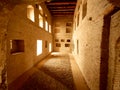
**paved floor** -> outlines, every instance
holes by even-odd
[[[19,89],[21,87],[26,85],[22,83],[25,83],[30,78],[31,75],[34,75],[35,76],[37,75],[38,77],[37,78],[35,77],[34,80],[37,80],[40,79],[41,80],[41,78],[43,78],[44,81],[43,82],[45,82],[45,83],[50,83],[51,81],[53,81],[53,84],[50,85],[47,85],[48,88],[43,88],[43,89],[35,89],[35,90],[74,90],[72,89],[72,85],[74,83],[75,86],[76,87],[76,90],[89,90],[89,89],[86,84],[84,79],[72,55],[70,54],[66,56],[63,56],[64,54],[60,54],[60,53],[52,53],[52,55],[51,56],[49,56],[40,62],[40,63],[38,63],[37,66],[30,69],[30,70],[23,74],[21,77],[19,77],[18,79],[14,81],[12,84],[10,84],[8,90],[22,90],[22,89]],[[45,66],[45,63],[46,65],[51,66],[47,68],[50,70],[48,72],[52,72],[53,74],[50,75],[49,73],[48,74],[46,74],[44,72],[38,70],[38,68],[40,68],[43,67],[43,64]],[[69,69],[66,69],[66,67],[65,67],[67,64],[65,62],[62,62],[60,61],[62,59],[63,60],[64,59],[64,61],[65,61],[65,58],[66,60],[69,59],[71,64],[70,65],[71,65],[71,69],[72,70],[71,73],[70,72],[67,72],[70,71]],[[70,81],[66,79],[66,76],[63,75],[63,77],[61,78],[59,76],[62,76],[62,75],[59,74],[64,74],[67,75],[68,73],[70,73],[71,75],[74,75],[72,76],[73,78]],[[66,69],[67,71],[65,71],[66,73],[64,73],[60,71],[61,69],[59,67],[62,67],[62,70],[65,70]],[[55,71],[55,69],[57,67],[57,71],[60,71],[60,73],[58,72],[57,73],[54,73],[53,71]],[[55,81],[54,78],[49,77],[49,76],[53,75],[52,77],[54,77],[54,74],[56,76]],[[49,78],[47,80],[50,81],[50,82],[47,82],[47,81],[45,82],[46,78]],[[31,85],[31,86],[33,85],[33,88],[35,85],[32,84],[28,84],[28,85]],[[33,81],[30,80],[28,82],[31,82],[34,83]],[[43,83],[41,83],[41,81],[39,83],[41,83],[41,85],[45,85]],[[51,57],[51,56],[57,56],[57,57]],[[37,74],[34,73],[39,72],[39,74],[38,73]],[[34,90],[34,89],[29,89],[29,90]],[[52,69],[49,69],[52,66]],[[57,79],[57,77],[61,79]],[[52,89],[51,89],[51,86],[52,86]],[[23,89],[23,90],[26,90],[26,89]],[[40,86],[38,85],[37,87]],[[57,60],[57,62],[55,60]],[[49,76],[47,76],[49,74]],[[60,81],[60,83],[58,81]],[[71,84],[70,82],[72,82]],[[48,87],[48,86],[50,86],[50,87]],[[51,61],[51,60],[53,60]],[[36,68],[36,67],[38,67]],[[44,76],[42,77],[42,76]],[[63,78],[63,80],[62,79]],[[73,81],[72,80],[73,79]],[[69,82],[67,83],[67,82]],[[59,57],[58,57],[59,56]],[[69,57],[69,58],[68,58]],[[57,63],[57,64],[56,63]],[[55,64],[56,64],[56,65]],[[54,66],[54,67],[53,67]],[[52,70],[53,69],[53,70]],[[46,72],[47,73],[47,72]],[[71,73],[72,73],[72,74]],[[45,74],[45,75],[44,75]],[[38,75],[39,75],[39,76]],[[69,76],[69,75],[68,75]],[[32,76],[33,77],[33,76]],[[41,77],[40,76],[41,76]],[[44,80],[45,79],[45,80]],[[57,80],[57,81],[56,81]],[[36,83],[36,82],[35,82]],[[26,84],[27,85],[27,84]],[[70,86],[71,86],[71,87]],[[28,89],[28,88],[27,88]],[[48,89],[49,88],[49,89]],[[71,89],[70,89],[71,88]]]

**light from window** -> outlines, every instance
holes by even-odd
[[[43,28],[43,18],[40,14],[39,17],[39,26]]]
[[[37,40],[37,56],[41,54],[42,52],[42,40]]]
[[[41,6],[39,4],[39,9],[41,14],[43,14],[43,10]]]
[[[45,21],[45,30],[48,31],[48,23],[49,22]]]
[[[28,18],[34,22],[34,7],[32,5],[28,5],[27,8],[27,18]]]
[[[49,33],[51,33],[51,25],[49,25]]]
[[[53,51],[52,50],[52,45],[53,44],[49,43],[49,52]]]

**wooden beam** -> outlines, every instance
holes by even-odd
[[[53,7],[49,6],[48,6],[50,10],[55,9],[55,10],[58,9],[73,9],[77,6],[73,5],[75,6],[54,6],[56,7],[52,6]]]
[[[52,12],[52,14],[74,14],[74,12]]]
[[[48,5],[76,5],[76,2],[51,2],[49,3],[45,3]]]
[[[74,9],[59,9],[55,10],[51,9],[50,11],[55,12],[68,12],[69,11],[74,12]]]

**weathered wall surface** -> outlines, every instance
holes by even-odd
[[[66,52],[71,52],[72,46],[72,39],[71,41],[72,36],[73,26],[72,27],[73,21],[73,16],[69,15],[71,16],[59,16],[53,17],[53,21],[52,19],[53,23],[53,29],[54,37],[53,41],[54,45],[53,44],[54,48],[53,50],[55,51]]]
[[[74,45],[74,49],[73,53],[77,63],[79,66],[88,85],[91,90],[106,90],[99,87],[101,83],[104,87],[104,82],[101,82],[100,73],[104,76],[104,72],[102,73],[100,72],[101,68],[103,68],[101,64],[101,43],[103,39],[102,36],[103,29],[104,23],[104,16],[108,14],[113,8],[112,4],[111,4],[106,0],[82,0],[82,2],[78,1],[74,17],[74,29],[73,37]],[[85,4],[87,7],[87,9],[86,9],[85,8]],[[85,10],[86,10],[86,16],[85,15]],[[79,14],[79,18],[78,16]],[[83,17],[84,15],[85,17]],[[104,51],[103,49],[102,51]]]
[[[29,69],[43,58],[49,54],[49,43],[52,43],[52,36],[49,32],[45,31],[45,29],[40,28],[37,23],[33,22],[27,18],[27,5],[22,4],[20,5],[16,5],[11,16],[8,24],[8,28],[7,47],[8,50],[7,55],[8,60],[7,64],[8,68],[7,70],[8,76],[8,84],[9,84],[17,78],[22,74]],[[10,40],[24,40],[24,52],[14,53],[10,53]],[[37,56],[37,40],[42,40],[42,54],[41,54]],[[48,18],[48,22],[51,22],[51,18],[48,11],[46,9],[45,12],[49,16]],[[45,48],[45,41],[47,41],[47,48]],[[37,14],[36,12],[35,15]]]
[[[14,6],[12,8],[9,4],[8,6],[7,4],[4,0],[4,4],[1,0],[0,2],[0,90],[7,90],[7,75],[6,70],[7,72],[6,68],[7,69],[6,65],[6,61],[7,57],[6,59],[7,45],[7,26],[9,19],[11,12],[10,14],[11,10]]]
[[[109,79],[108,81],[110,83],[108,84],[109,86],[108,90],[119,90],[120,88],[120,61],[119,56],[120,58],[119,54],[120,56],[120,48],[119,44],[120,46],[120,40],[119,42],[120,38],[120,11],[117,12],[111,16],[111,20],[110,33],[110,45],[109,49],[110,47],[109,57],[110,55],[109,60],[109,68],[110,66],[109,71],[109,76],[108,74]]]

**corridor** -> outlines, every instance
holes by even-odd
[[[53,52],[44,59],[28,71],[26,72],[11,84],[9,85],[8,90],[89,90],[89,89],[77,65],[74,60],[72,55],[71,54],[55,52]],[[76,84],[80,83],[79,84],[79,85]]]
[[[0,90],[120,90],[120,0],[0,0]]]

